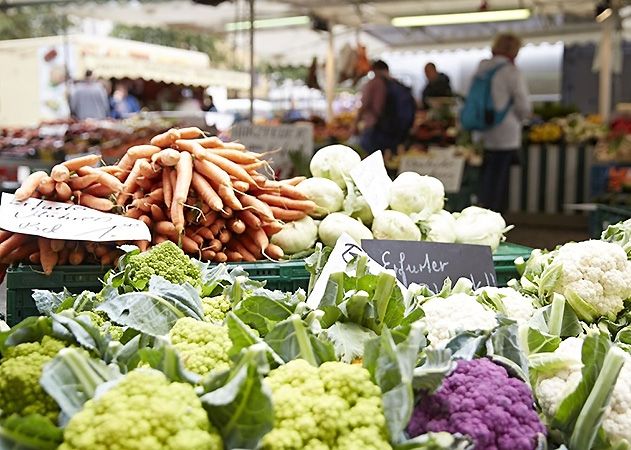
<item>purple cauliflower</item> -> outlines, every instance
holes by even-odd
[[[493,450],[532,450],[536,447],[539,432],[545,434],[546,430],[534,408],[533,396],[528,386],[521,380],[510,377],[505,369],[486,358],[468,361],[462,360],[458,361],[456,370],[447,377],[438,391],[432,395],[422,396],[416,406],[408,427],[408,433],[413,437],[429,432],[443,432],[458,433],[469,436],[474,442],[476,449]]]

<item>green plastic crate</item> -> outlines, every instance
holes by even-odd
[[[57,266],[49,277],[44,274],[40,266],[18,265],[8,269],[6,278],[7,282],[7,324],[13,326],[27,317],[39,314],[32,297],[32,289],[45,289],[55,291],[61,291],[65,286],[71,293],[79,293],[85,290],[97,291],[101,289],[101,281],[109,268],[98,266]],[[259,281],[266,281],[266,287],[273,290],[294,291],[300,288],[307,290],[310,276],[302,260],[279,262],[234,263],[229,265],[241,265],[249,274],[251,279]]]
[[[497,281],[497,285],[504,288],[511,279],[520,277],[514,263],[515,259],[522,257],[525,261],[529,258],[532,251],[532,248],[516,244],[508,243],[502,243],[496,252],[493,256],[494,265],[496,270]]]
[[[589,219],[589,231],[591,239],[600,239],[602,232],[607,229],[608,226],[631,218],[631,208],[619,206],[613,206],[602,204],[598,204],[595,210],[590,212]]]
[[[7,295],[7,324],[11,326],[21,321],[27,317],[39,314],[32,297],[32,289],[43,289],[55,291],[62,291],[65,286],[71,293],[79,293],[84,290],[90,290],[97,291],[101,289],[101,281],[108,269],[97,265],[81,266],[57,266],[49,276],[44,274],[41,266],[17,265],[9,268],[6,275]]]

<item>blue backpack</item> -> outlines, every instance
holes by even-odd
[[[460,120],[462,128],[469,131],[483,131],[489,129],[503,121],[512,105],[512,98],[508,103],[506,107],[500,111],[496,111],[492,95],[492,80],[495,75],[505,64],[501,64],[483,73],[475,76],[472,83],[460,114]]]
[[[403,142],[407,137],[415,119],[417,105],[410,88],[398,81],[390,78],[387,82],[387,93],[384,108],[376,125],[376,128],[399,143]]]

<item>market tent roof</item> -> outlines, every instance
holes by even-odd
[[[249,75],[245,73],[212,68],[208,55],[204,53],[179,49],[108,37],[74,35],[68,37],[68,43],[72,45],[77,57],[77,74],[82,74],[87,69],[91,69],[100,78],[124,78],[141,79],[193,86],[222,86],[233,89],[246,89],[249,85]],[[64,37],[56,37],[0,41],[0,52],[17,52],[42,46],[63,43]]]
[[[492,9],[530,8],[532,17],[526,21],[485,24],[467,24],[455,26],[430,26],[414,28],[398,28],[391,25],[391,18],[401,16],[478,11],[482,0],[371,0],[358,2],[349,0],[255,0],[255,14],[257,19],[285,17],[300,15],[313,15],[329,20],[335,24],[335,47],[339,48],[348,42],[362,41],[374,55],[386,50],[428,49],[446,46],[468,47],[473,43],[489,42],[490,38],[499,31],[509,29],[517,32],[529,41],[567,41],[597,39],[600,28],[594,20],[595,0],[493,0],[488,3]],[[244,21],[248,19],[248,9],[245,1],[225,2],[216,7],[194,4],[189,0],[171,0],[145,3],[136,2],[73,6],[68,12],[83,17],[96,17],[121,23],[148,26],[185,27],[225,35],[225,25],[230,22]],[[255,50],[257,58],[291,64],[308,64],[313,56],[324,56],[326,52],[328,38],[327,33],[313,31],[309,25],[257,30]],[[247,31],[239,31],[229,35],[228,41],[247,52]]]

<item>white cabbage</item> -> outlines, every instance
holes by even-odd
[[[312,248],[315,244],[318,233],[317,225],[311,217],[308,216],[300,220],[285,223],[281,231],[272,236],[271,242],[283,249],[284,253],[289,255],[301,252]]]
[[[372,230],[375,239],[406,240],[419,241],[421,238],[421,233],[419,229],[410,217],[398,211],[386,210],[376,215],[373,221]]]
[[[345,176],[350,176],[350,171],[358,165],[361,161],[360,156],[351,148],[344,145],[337,144],[325,147],[317,151],[311,159],[310,170],[313,176],[325,178],[332,180],[344,190],[346,186],[344,179]]]
[[[321,222],[319,227],[319,231],[320,240],[327,246],[333,247],[342,234],[346,233],[353,238],[356,242],[360,243],[362,239],[372,239],[373,235],[369,229],[359,221],[348,216],[342,213],[333,213],[324,218]]]
[[[394,180],[390,190],[390,197],[389,202],[391,209],[407,214],[419,213],[428,216],[443,209],[445,193],[443,185],[441,181],[433,177],[427,176],[422,176],[414,172],[403,172]]]
[[[296,186],[296,189],[305,195],[319,207],[311,215],[314,217],[321,218],[328,214],[341,210],[344,202],[344,192],[336,183],[328,179],[319,177],[313,177],[303,181]]]

